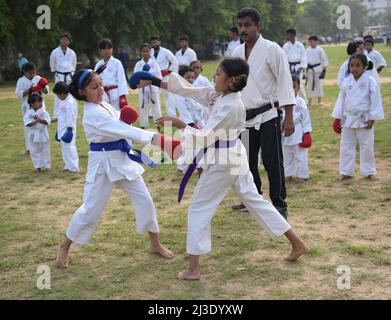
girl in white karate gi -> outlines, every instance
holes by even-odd
[[[53,93],[57,96],[58,100],[58,124],[57,137],[61,144],[63,161],[64,161],[65,165],[64,171],[74,173],[79,171],[79,159],[76,144],[76,137],[77,133],[76,130],[77,126],[78,106],[77,102],[69,92],[69,88],[67,83],[61,81],[56,83],[53,89]],[[72,136],[70,141],[63,139],[64,134],[71,134]]]
[[[288,137],[283,136],[282,141],[283,157],[284,161],[285,179],[288,181],[293,179],[293,177],[297,177],[301,181],[309,180],[308,159],[308,146],[305,149],[302,144],[304,137],[309,135],[312,131],[310,115],[306,102],[302,98],[298,96],[300,89],[300,79],[294,75],[292,77],[293,85],[296,96],[296,104],[293,109],[293,118],[295,126],[295,130],[294,134]]]
[[[198,130],[188,126],[180,120],[172,117],[162,117],[156,121],[157,126],[162,126],[167,122],[180,129],[184,148],[203,148],[207,146],[214,145],[219,141],[220,147],[210,147],[205,156],[207,164],[197,184],[189,206],[188,219],[187,252],[191,255],[189,268],[185,271],[178,274],[179,279],[194,280],[201,278],[199,256],[211,252],[211,221],[217,209],[231,186],[259,224],[263,226],[270,236],[274,238],[284,235],[290,240],[292,247],[292,252],[285,260],[292,261],[297,260],[300,256],[307,253],[309,249],[295,234],[289,225],[273,206],[258,193],[248,166],[246,151],[239,138],[240,133],[244,128],[246,115],[240,92],[246,86],[249,69],[248,63],[239,58],[227,58],[222,61],[217,69],[214,81],[216,87],[202,88],[194,88],[181,77],[174,73],[170,75],[167,82],[162,82],[160,86],[176,94],[191,98],[210,108],[211,114],[205,128]],[[140,86],[148,85],[152,81],[142,80]]]
[[[43,99],[40,93],[32,93],[28,99],[28,103],[31,108],[25,112],[24,121],[25,126],[29,128],[28,137],[31,158],[35,169],[38,172],[44,169],[47,171],[51,169],[50,150],[50,139],[47,127],[50,125],[50,115],[43,107]]]
[[[97,73],[87,69],[76,72],[69,87],[70,92],[77,100],[85,102],[84,107],[83,125],[87,140],[90,144],[89,160],[84,190],[83,203],[73,216],[70,224],[66,232],[66,238],[59,248],[56,266],[60,268],[68,267],[68,253],[72,243],[83,244],[88,243],[105,208],[113,187],[116,186],[125,192],[131,200],[135,211],[136,221],[136,231],[141,234],[148,232],[153,250],[166,258],[171,258],[175,255],[160,243],[158,238],[159,228],[154,203],[142,177],[144,170],[139,164],[130,159],[129,151],[121,148],[128,146],[126,142],[132,140],[142,144],[157,144],[155,140],[163,137],[153,132],[145,131],[122,122],[119,118],[119,113],[109,104],[103,101],[104,89],[100,78]]]
[[[161,116],[160,95],[160,89],[157,87],[152,85],[145,88],[140,89],[138,93],[139,97],[140,124],[140,128],[144,129],[148,127],[149,121],[149,113],[151,110],[154,121]],[[137,62],[134,68],[134,72],[142,71],[143,70],[147,71],[151,73],[155,76],[161,79],[162,78],[161,71],[159,64],[151,58],[151,46],[148,44],[143,44],[140,49],[140,51],[142,58],[141,60]],[[147,70],[145,70],[147,64]]]
[[[374,121],[384,119],[384,115],[379,85],[375,79],[366,71],[369,64],[367,57],[363,54],[356,54],[351,57],[349,63],[350,75],[343,81],[336,104],[332,113],[332,117],[340,121],[342,129],[340,148],[340,163],[339,168],[341,181],[354,177],[356,153],[356,145],[358,140],[360,148],[360,171],[361,175],[372,180],[377,180],[374,149]]]

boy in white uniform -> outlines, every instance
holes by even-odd
[[[29,96],[28,101],[30,108],[24,115],[24,124],[29,128],[28,135],[31,157],[35,170],[38,172],[44,169],[47,171],[51,169],[50,152],[50,138],[48,132],[47,126],[50,125],[50,115],[46,110],[42,108],[43,100],[41,94],[37,93],[33,93]]]
[[[123,106],[127,105],[126,97],[128,94],[127,80],[125,74],[121,61],[113,57],[113,45],[111,39],[102,39],[99,43],[99,47],[102,58],[96,65],[94,70],[97,71],[100,67],[106,66],[104,70],[100,75],[104,86],[105,91],[104,100],[112,105],[115,109],[119,111]]]
[[[23,121],[26,113],[30,108],[28,102],[28,98],[31,93],[38,92],[44,94],[48,94],[48,81],[44,78],[38,75],[37,74],[37,68],[34,63],[28,62],[23,65],[22,70],[24,75],[18,79],[15,92],[16,94],[22,102],[22,117]],[[29,128],[24,125],[25,149],[25,153],[26,155],[30,154],[30,151],[28,135]],[[42,109],[46,110],[44,99],[42,102]]]
[[[230,41],[228,45],[227,50],[225,53],[225,57],[229,57],[233,56],[233,54],[236,48],[241,45],[240,37],[238,28],[236,27],[234,27],[229,30],[229,37]]]
[[[308,60],[307,75],[308,92],[309,104],[310,107],[312,103],[312,98],[318,98],[318,104],[321,104],[322,98],[324,95],[323,85],[322,81],[325,77],[327,68],[329,64],[328,59],[323,49],[318,46],[318,36],[310,36],[309,41],[310,47],[306,51],[307,56]]]
[[[153,119],[156,120],[161,116],[160,97],[160,90],[158,87],[150,85],[149,87],[143,88],[138,91],[140,107],[140,128],[144,129],[148,127],[149,121],[148,117],[150,109],[152,110]],[[143,44],[140,49],[142,59],[137,62],[134,68],[134,72],[143,71],[147,71],[149,72],[161,80],[161,70],[158,63],[150,57],[151,50],[151,46],[148,44]]]
[[[197,60],[192,62],[191,62],[190,66],[194,71],[194,79],[193,86],[196,87],[204,87],[211,86],[211,84],[209,80],[204,76],[201,74],[203,70],[202,66],[201,61]]]
[[[372,38],[368,37],[366,38],[365,39],[365,47],[366,49],[365,54],[373,61],[376,71],[377,71],[379,75],[382,71],[387,65],[387,64],[384,58],[380,53],[380,52],[375,49],[374,48],[374,41]]]
[[[340,148],[340,163],[339,168],[341,181],[354,177],[356,153],[356,145],[358,140],[360,147],[360,174],[372,180],[377,180],[374,149],[374,121],[384,119],[384,115],[380,90],[376,80],[365,71],[368,66],[368,58],[363,54],[356,54],[351,57],[349,62],[350,74],[343,82],[341,88],[340,93],[333,111],[332,116],[339,122],[342,129],[342,134]]]
[[[161,70],[162,74],[163,80],[166,80],[168,75],[172,72],[178,72],[178,62],[176,58],[172,52],[166,48],[159,46],[161,45],[161,41],[159,36],[152,36],[151,39],[151,44],[152,48],[151,51],[151,55],[152,59],[156,60]],[[173,99],[173,94],[165,90],[161,90],[165,97],[166,114],[170,116],[176,116],[175,105]]]
[[[69,92],[69,89],[67,83],[60,81],[53,87],[53,92],[58,97],[60,102],[58,106],[58,126],[57,135],[58,139],[61,143],[63,160],[65,164],[64,171],[72,173],[79,172],[79,160],[76,145],[76,138],[77,134],[76,130],[77,126],[78,106],[76,101]]]
[[[292,28],[286,31],[286,42],[283,47],[283,49],[287,55],[290,68],[292,74],[298,76],[301,82],[301,86],[299,94],[305,101],[307,101],[303,79],[308,63],[307,62],[307,56],[306,51],[304,45],[300,41],[296,40],[296,30]]]
[[[211,252],[211,221],[218,207],[231,187],[233,187],[241,200],[245,203],[251,213],[259,224],[263,226],[270,236],[274,238],[284,234],[289,240],[292,246],[292,252],[285,260],[290,261],[295,261],[310,249],[295,235],[290,226],[278,212],[271,203],[265,200],[258,193],[247,162],[246,150],[238,137],[244,128],[246,113],[241,98],[240,92],[246,85],[249,72],[249,66],[244,60],[236,58],[225,58],[220,64],[216,72],[215,81],[215,87],[197,88],[193,87],[177,74],[171,74],[167,82],[161,82],[160,86],[174,93],[194,99],[211,110],[211,115],[205,128],[200,130],[188,126],[180,120],[172,117],[162,117],[155,122],[158,126],[171,125],[181,129],[181,140],[185,149],[203,148],[189,167],[181,184],[177,200],[181,200],[187,182],[200,160],[205,157],[206,165],[196,187],[189,206],[188,219],[187,252],[191,255],[189,269],[178,274],[179,278],[185,280],[198,280],[201,276],[199,260],[201,255]],[[150,85],[151,81],[140,81],[140,86]]]
[[[51,72],[54,73],[54,77],[55,83],[62,81],[68,84],[71,82],[72,78],[77,66],[77,58],[75,53],[69,46],[71,41],[71,37],[67,34],[60,35],[60,46],[53,50],[50,56],[50,64]],[[54,104],[53,117],[52,121],[56,121],[57,117],[59,100],[55,96]]]
[[[300,89],[300,79],[292,75],[293,85],[296,95],[296,104],[293,110],[293,117],[295,125],[295,130],[294,134],[288,137],[283,137],[282,140],[285,175],[287,181],[291,180],[296,177],[301,181],[309,180],[308,159],[308,148],[312,145],[306,141],[311,141],[311,133],[312,131],[309,111],[305,102],[302,98],[297,95]]]
[[[185,66],[190,66],[190,62],[197,60],[197,56],[194,50],[189,47],[189,37],[186,35],[182,35],[179,39],[181,49],[176,52],[175,56],[177,60],[179,65],[179,69]]]

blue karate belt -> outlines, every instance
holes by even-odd
[[[214,143],[205,148],[201,149],[193,160],[192,162],[187,169],[185,174],[180,184],[179,190],[178,193],[178,203],[180,203],[182,199],[186,186],[190,178],[198,165],[198,164],[206,153],[209,148],[221,149],[222,148],[230,148],[236,145],[237,139],[229,141],[222,141],[218,140]]]
[[[152,168],[156,167],[158,165],[152,161],[148,156],[141,151],[132,147],[125,139],[120,139],[122,140],[108,142],[104,143],[90,143],[90,151],[121,151],[127,154],[130,160],[134,161],[138,163],[145,164]],[[129,153],[133,150],[136,154]]]

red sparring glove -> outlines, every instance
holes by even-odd
[[[123,107],[122,107],[120,111],[120,119],[124,122],[130,125],[131,125],[137,121],[139,115],[137,110],[134,107],[127,105]]]
[[[128,103],[125,95],[121,95],[123,96],[120,96],[119,103],[120,109],[121,109],[126,106],[128,105]]]
[[[302,143],[299,144],[300,147],[305,148],[310,148],[312,145],[312,140],[311,133],[309,132],[305,133],[304,132]]]
[[[333,123],[333,129],[335,133],[340,134],[341,134],[342,130],[341,120],[339,119],[335,119]]]
[[[161,73],[163,77],[164,77],[170,74],[172,72],[170,70],[166,69],[164,70],[162,70]]]
[[[155,145],[159,147],[168,154],[171,159],[176,160],[180,157],[182,149],[181,144],[179,139],[172,138],[168,136],[163,135],[159,135],[158,139],[156,139]]]
[[[42,77],[41,78],[38,82],[37,85],[32,88],[32,92],[41,92],[46,86],[47,84],[48,86],[48,80],[46,78]]]

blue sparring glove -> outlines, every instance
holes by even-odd
[[[61,138],[62,141],[66,143],[70,143],[72,141],[73,137],[73,132],[71,127],[68,127],[67,130]]]
[[[58,131],[56,131],[55,138],[56,141],[58,142],[62,141],[58,138]]]
[[[149,64],[145,64],[143,67],[142,71],[146,71],[146,72],[150,71],[151,67]]]
[[[326,70],[324,70],[320,73],[319,78],[320,79],[325,79],[326,74]]]
[[[152,85],[159,87],[160,87],[161,81],[160,79],[153,75],[149,72],[144,71],[140,71],[135,73],[130,77],[129,82],[129,86],[133,89],[137,89],[137,85],[139,84],[141,80],[150,80],[152,81]]]

